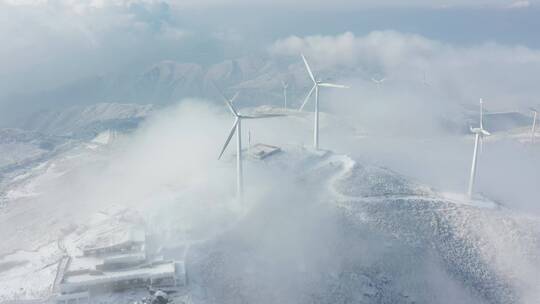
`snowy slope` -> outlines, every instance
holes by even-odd
[[[539,282],[535,275],[538,270],[540,246],[540,219],[510,212],[502,207],[488,207],[464,204],[446,199],[435,191],[411,181],[387,169],[360,164],[345,156],[329,155],[320,159],[302,156],[297,164],[306,173],[299,176],[295,187],[314,193],[273,200],[256,207],[232,230],[190,251],[193,289],[193,297],[201,303],[270,303],[281,302],[304,303],[534,303],[536,288]],[[291,156],[281,155],[273,165],[280,166],[283,160],[294,171],[297,167],[290,164]]]
[[[21,127],[28,130],[38,130],[42,133],[63,136],[71,136],[87,138],[92,137],[101,132],[108,129],[112,129],[127,130],[136,128],[139,123],[152,112],[152,105],[142,105],[111,103],[98,103],[90,106],[75,106],[62,109],[39,112],[29,119]]]
[[[540,219],[513,212],[493,203],[489,204],[466,203],[411,180],[388,169],[358,162],[350,157],[329,152],[318,153],[300,148],[286,146],[283,152],[262,162],[250,161],[247,168],[263,172],[272,170],[284,176],[292,176],[292,190],[281,184],[281,191],[271,192],[250,207],[246,215],[241,217],[215,204],[213,214],[207,209],[196,210],[206,215],[207,221],[199,223],[189,222],[189,208],[182,213],[162,213],[172,207],[183,191],[166,187],[156,188],[153,193],[136,204],[116,202],[128,208],[144,208],[149,227],[159,232],[166,244],[170,244],[170,258],[175,258],[174,245],[192,243],[186,261],[190,278],[189,294],[195,303],[277,303],[531,303],[537,294],[540,241]],[[9,202],[0,212],[0,234],[3,241],[0,248],[0,281],[15,286],[35,274],[23,290],[15,291],[11,287],[1,294],[4,299],[46,298],[59,259],[65,254],[58,240],[74,240],[78,247],[86,231],[100,231],[92,226],[91,215],[104,209],[109,202],[72,201],[45,195],[50,187],[69,183],[90,168],[104,169],[115,142],[105,145],[99,142],[100,135],[94,141],[82,142],[44,162],[31,168],[3,187],[3,194]],[[77,192],[86,193],[76,183],[71,183]]]
[[[25,163],[34,161],[38,159],[46,157],[65,142],[65,139],[58,137],[45,135],[37,132],[26,131],[19,129],[0,129],[0,171],[4,171],[14,167],[21,166]]]

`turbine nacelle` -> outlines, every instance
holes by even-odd
[[[470,131],[475,134],[478,134],[482,136],[489,136],[492,134],[483,128],[483,116],[484,118],[483,109],[483,99],[480,99],[479,104],[480,102],[480,112],[479,127],[477,128],[470,127]]]
[[[491,133],[484,129],[480,128],[474,128],[470,127],[470,129],[471,133],[476,134],[478,134],[482,136],[490,136],[491,134]]]

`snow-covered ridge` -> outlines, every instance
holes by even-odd
[[[328,187],[336,191],[336,202],[347,214],[367,223],[378,231],[384,231],[414,246],[421,246],[428,250],[432,250],[439,256],[450,276],[468,286],[472,293],[489,303],[511,303],[523,301],[520,297],[524,288],[522,281],[534,276],[535,270],[527,268],[540,262],[536,253],[540,251],[540,219],[514,213],[486,199],[481,201],[471,201],[467,198],[447,195],[417,184],[387,169],[360,164],[345,156],[334,156],[332,162],[340,161],[342,169]],[[534,283],[525,283],[529,288],[538,283],[537,279]],[[524,262],[516,264],[516,259]]]
[[[121,103],[99,103],[88,106],[74,106],[66,109],[41,112],[37,114],[24,124],[24,129],[34,130],[38,130],[43,133],[67,136],[85,136],[89,135],[93,136],[107,129],[132,129],[139,125],[137,124],[153,112],[153,105],[119,104]]]
[[[521,280],[533,274],[540,245],[540,222],[536,219],[513,213],[503,208],[490,208],[454,203],[435,191],[391,170],[360,162],[348,156],[284,146],[284,151],[261,162],[251,160],[253,166],[271,166],[295,173],[296,187],[315,190],[316,196],[302,195],[291,200],[273,200],[252,206],[245,217],[217,235],[194,243],[187,256],[187,267],[190,271],[190,296],[204,304],[218,297],[221,303],[237,303],[241,301],[264,303],[265,299],[279,301],[292,300],[296,303],[335,303],[336,299],[370,303],[432,303],[433,298],[455,293],[461,303],[510,303],[519,301]],[[76,227],[62,216],[64,210],[54,218],[35,216],[33,226],[48,225],[47,235],[40,236],[41,230],[34,230],[32,238],[54,240],[54,232],[68,240],[63,245],[76,252],[94,236],[106,237],[107,229],[99,227],[111,212],[98,213],[95,221]],[[36,257],[19,252],[5,258],[7,272],[0,272],[1,281],[4,274],[20,272],[23,265]],[[42,283],[53,277],[54,263],[41,276],[41,291],[27,292],[25,298],[45,296],[46,285]],[[5,225],[35,211],[31,205],[19,205],[16,217],[0,217]],[[52,240],[47,253],[38,253],[55,261],[60,256]],[[57,174],[61,168],[42,169],[50,172],[49,178],[63,178]],[[41,182],[39,175],[25,177],[26,183]],[[30,237],[24,229],[17,232],[19,240]],[[61,164],[63,173],[76,163]],[[93,157],[78,157],[78,161],[96,161]],[[120,223],[129,212],[111,220]],[[437,279],[451,282],[437,287]],[[62,208],[77,208],[75,201]],[[285,268],[288,276],[286,281],[280,277]],[[99,150],[86,150],[85,154],[99,153]],[[175,222],[175,214],[169,214],[170,221]],[[34,267],[44,267],[43,263],[36,263]],[[515,260],[525,261],[516,266]],[[446,290],[447,286],[453,286],[454,290]],[[534,279],[526,284],[535,284]],[[7,299],[14,295],[5,294]]]

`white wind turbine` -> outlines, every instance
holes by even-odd
[[[314,130],[314,148],[317,149],[319,148],[319,87],[340,88],[350,88],[347,86],[341,85],[324,82],[318,79],[316,79],[304,55],[302,53],[301,55],[304,63],[309,76],[313,82],[313,86],[307,95],[304,101],[299,110],[302,111],[314,91],[315,91],[315,108],[314,115],[315,113]]]
[[[236,132],[237,138],[237,155],[236,153],[237,161],[237,198],[240,204],[244,203],[243,202],[243,176],[242,153],[242,130],[241,128],[242,120],[247,119],[257,119],[277,117],[286,116],[281,114],[266,114],[248,115],[244,115],[240,113],[234,108],[233,103],[239,94],[237,92],[229,101],[220,91],[220,94],[224,100],[226,105],[235,118],[233,125],[230,131],[225,143],[222,148],[219,155],[218,159],[221,159],[222,156],[233,136]]]
[[[430,86],[432,85],[428,82],[427,75],[427,74],[424,70],[423,73],[423,79],[422,84],[424,84],[426,86]]]
[[[287,101],[287,92],[288,86],[289,86],[287,82],[283,81],[280,83],[282,83],[284,99],[284,109],[286,110],[288,108]]]
[[[372,82],[376,84],[378,89],[379,89],[382,84],[386,81],[386,78],[382,78],[378,80],[373,77],[371,78]]]
[[[475,181],[476,175],[477,166],[478,152],[479,145],[482,145],[483,137],[491,135],[490,133],[483,128],[483,101],[484,100],[480,99],[480,125],[478,128],[474,128],[470,127],[470,131],[475,134],[475,143],[471,170],[468,190],[468,194],[469,198],[472,198],[473,189]]]
[[[531,144],[534,144],[535,142],[536,125],[538,112],[535,108],[530,108],[530,109],[533,113],[533,121],[531,131]]]

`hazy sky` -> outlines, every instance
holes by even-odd
[[[540,41],[534,29],[540,28],[538,1],[511,0],[471,1],[455,0],[438,2],[423,0],[407,1],[406,7],[403,1],[355,1],[351,0],[323,1],[297,1],[293,4],[283,0],[274,1],[218,0],[207,1],[101,0],[76,1],[72,0],[0,0],[0,38],[3,42],[0,52],[0,104],[14,96],[49,89],[87,77],[112,73],[129,73],[143,69],[154,63],[167,59],[208,64],[242,56],[263,53],[277,40],[291,36],[338,35],[349,32],[359,36],[368,34],[373,31],[386,30],[418,34],[430,39],[459,46],[474,45],[491,42],[510,46],[522,45],[533,49],[540,47]]]

